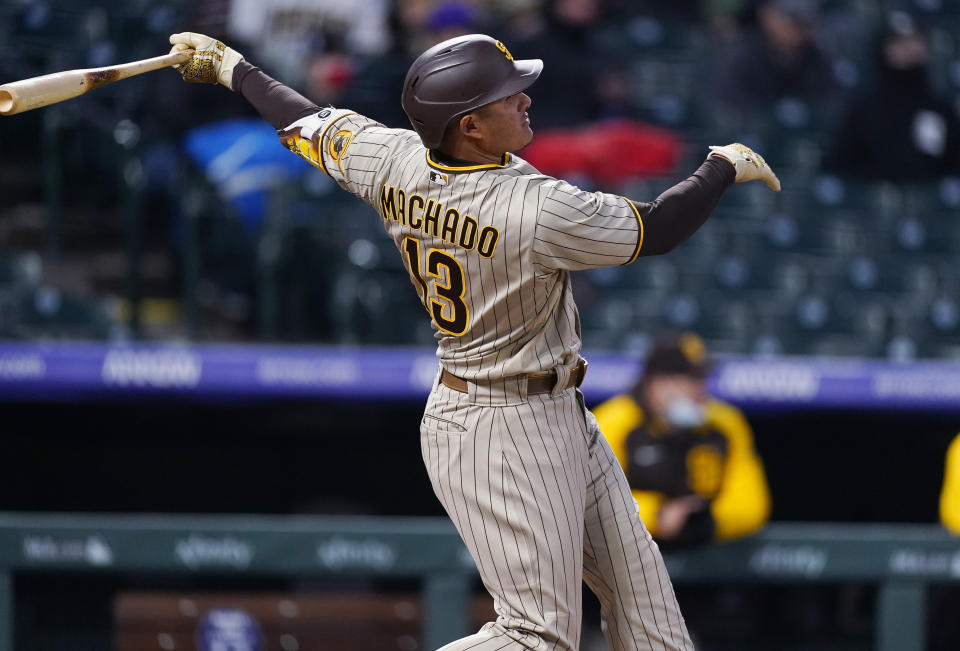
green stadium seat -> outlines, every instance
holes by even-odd
[[[652,16],[645,15],[635,17],[626,24],[625,32],[634,53],[639,52],[648,56],[656,54],[662,57],[666,55],[693,57],[706,46],[706,36],[702,30],[682,26],[664,21]],[[643,56],[638,58],[647,58]]]
[[[753,301],[764,301],[764,293],[779,296],[793,295],[810,283],[810,274],[803,263],[786,255],[770,253],[747,255],[731,254],[720,256],[714,265],[712,271],[712,282],[713,290],[723,293],[740,294],[748,293]]]
[[[891,248],[896,251],[911,253],[935,253],[948,254],[957,250],[957,244],[955,228],[947,220],[947,216],[920,217],[906,216],[896,221],[890,234],[892,238]]]
[[[16,255],[4,254],[0,256],[0,286],[14,289],[32,287],[38,285],[42,272],[42,259],[38,253],[25,253]]]
[[[780,212],[770,215],[765,221],[764,227],[766,241],[771,248],[784,251],[818,250],[821,245],[821,234],[818,225],[814,224],[802,214],[797,215],[786,212]]]
[[[905,209],[903,189],[898,185],[887,182],[870,182],[848,179],[832,174],[819,174],[811,181],[810,194],[814,205],[822,208],[859,210],[868,214],[885,216],[903,213]]]
[[[951,16],[960,16],[960,8],[954,0],[891,0],[889,3],[889,9],[897,9],[913,13],[920,16],[939,19]]]
[[[871,298],[859,299],[849,292],[827,293],[813,292],[800,296],[793,305],[789,321],[779,325],[797,346],[793,353],[818,355],[875,356],[882,350],[884,338],[888,332],[891,310],[882,300],[876,301]]]
[[[960,303],[955,295],[940,295],[931,302],[928,312],[928,319],[934,335],[938,338],[953,339],[960,339]]]
[[[724,348],[734,344],[742,349],[751,334],[753,326],[753,313],[749,302],[735,295],[722,296],[707,294],[677,293],[667,297],[662,306],[662,325],[673,330],[694,330],[709,342],[725,342]]]
[[[680,285],[680,272],[675,256],[642,257],[624,269],[624,273],[620,277],[620,286],[631,289],[662,291],[672,291]]]
[[[960,210],[960,178],[948,176],[930,182],[920,183],[904,184],[901,188],[903,195],[903,204],[901,209],[903,214],[925,218],[937,217],[949,222],[953,221],[950,214]]]
[[[8,293],[0,301],[0,336],[21,339],[78,339],[105,340],[110,338],[114,330],[113,321],[105,303],[91,297],[74,295],[50,286],[42,286],[35,289]]]

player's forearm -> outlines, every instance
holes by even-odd
[[[666,253],[691,237],[710,216],[726,189],[733,184],[736,174],[734,166],[726,160],[716,157],[710,157],[690,177],[667,190],[651,203],[635,203],[642,217],[644,232],[639,256],[647,256]]]
[[[242,94],[269,123],[279,130],[312,113],[319,111],[320,107],[294,90],[272,78],[253,65],[242,60],[233,70],[233,88]]]

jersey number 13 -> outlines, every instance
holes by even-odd
[[[448,254],[438,249],[428,249],[426,256],[426,274],[432,279],[429,288],[421,264],[422,257],[420,241],[407,236],[404,241],[404,252],[411,275],[422,291],[422,301],[438,328],[447,334],[459,336],[465,333],[469,325],[469,308],[464,301],[465,289],[465,278],[463,268],[457,260]]]

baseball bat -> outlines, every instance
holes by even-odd
[[[147,72],[170,66],[184,63],[190,59],[193,54],[193,49],[113,66],[99,68],[70,70],[22,80],[0,86],[0,115],[11,115],[49,105],[79,96],[101,86]]]

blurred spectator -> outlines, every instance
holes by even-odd
[[[482,16],[474,6],[464,0],[435,3],[425,0],[395,0],[390,11],[389,23],[392,34],[392,46],[385,54],[359,61],[354,80],[344,90],[342,104],[394,128],[410,128],[410,124],[398,101],[384,101],[384,98],[399,97],[406,73],[415,56],[429,47],[446,39],[479,31],[482,27]]]
[[[854,177],[900,181],[920,180],[960,172],[960,120],[954,107],[935,92],[929,81],[930,45],[928,32],[909,15],[902,12],[892,12],[888,17],[876,49],[877,78],[875,84],[853,101],[846,109],[825,164],[830,171]]]
[[[534,128],[538,129],[574,126],[606,118],[636,117],[636,111],[633,105],[629,72],[629,59],[616,50],[616,41],[606,27],[606,0],[549,0],[538,20],[532,17],[524,4],[520,2],[520,18],[508,21],[503,40],[510,42],[513,53],[517,58],[540,58],[547,62],[531,96],[535,107]]]
[[[439,3],[428,15],[426,23],[428,40],[424,47],[428,48],[437,43],[469,33],[480,23],[477,9],[467,2],[453,1]]]
[[[710,540],[723,541],[751,535],[769,520],[770,498],[763,465],[754,448],[751,430],[742,413],[731,405],[712,399],[706,394],[705,381],[708,369],[704,344],[696,334],[664,334],[654,342],[646,358],[642,377],[629,393],[615,397],[592,410],[625,471],[638,504],[641,517],[654,538],[667,548],[699,544]]]
[[[684,23],[696,24],[704,18],[704,3],[699,0],[675,0],[666,3],[655,0],[642,0],[634,5],[645,14],[661,19]]]
[[[348,55],[334,52],[321,54],[313,58],[308,66],[304,87],[304,93],[320,106],[340,104],[343,95],[354,80],[356,69],[354,58]]]
[[[666,129],[641,124],[626,120],[612,120],[601,124],[575,129],[553,129],[539,134],[522,152],[522,156],[541,172],[555,177],[585,179],[597,187],[614,189],[623,183],[646,177],[669,176],[674,172],[682,150],[682,142],[679,137]]]
[[[960,535],[960,435],[958,435],[949,446],[946,457],[944,482],[940,499],[940,519],[944,526],[954,534]]]
[[[681,24],[700,29],[706,26],[723,29],[733,24],[739,14],[743,12],[749,0],[674,0],[670,2],[663,2],[659,0],[608,0],[608,2],[618,4],[635,14],[651,16],[677,25]]]
[[[386,32],[386,19],[388,0],[365,0],[358,2],[343,0],[229,0],[229,3],[215,2],[211,4],[228,4],[227,28],[231,41],[241,40],[259,43],[258,57],[265,56],[270,64],[281,64],[284,60],[276,58],[298,51],[317,49],[310,41],[332,37],[342,41],[350,52],[366,55],[378,54],[385,51],[388,40]],[[294,68],[298,61],[294,59],[287,62]],[[406,0],[405,4],[418,4],[413,0]]]
[[[813,108],[828,109],[836,97],[836,86],[829,60],[813,40],[813,32],[820,16],[817,0],[765,0],[757,9],[757,26],[748,28],[742,36],[734,41],[717,74],[714,97],[722,104],[748,117],[769,111],[779,101],[787,99],[800,100]]]

